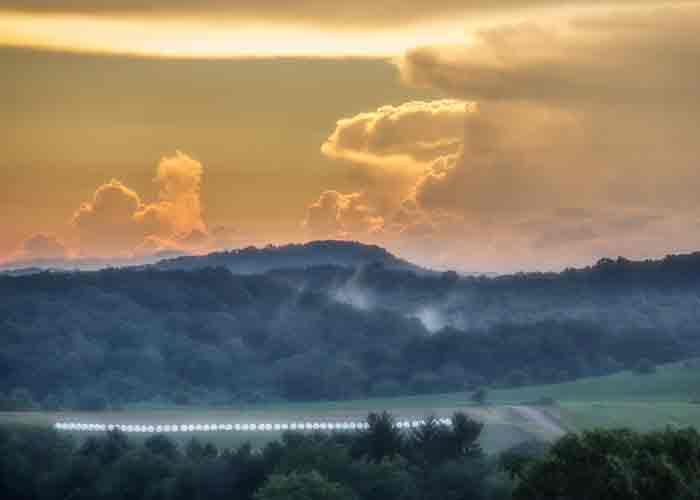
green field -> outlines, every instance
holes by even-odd
[[[568,383],[554,385],[526,387],[517,389],[491,391],[492,404],[498,405],[532,401],[547,397],[556,400],[561,411],[561,415],[568,428],[579,430],[597,427],[630,427],[636,430],[645,431],[672,426],[700,426],[700,362],[693,360],[688,362],[659,366],[655,373],[645,374],[626,372],[604,377],[588,378]]]
[[[546,386],[532,386],[508,390],[496,390],[491,392],[491,398],[495,403],[533,400],[542,397],[551,397],[559,401],[593,402],[603,400],[649,402],[687,402],[694,399],[700,399],[700,360],[693,360],[685,362],[659,366],[654,373],[644,375],[627,371],[608,376],[585,378],[573,382]]]
[[[389,410],[399,419],[424,417],[428,415],[447,416],[456,411],[464,411],[486,424],[481,443],[488,452],[496,452],[525,440],[534,438],[550,440],[561,435],[562,430],[575,431],[599,427],[629,427],[642,431],[674,426],[700,426],[700,405],[692,402],[700,397],[700,361],[662,365],[653,373],[644,375],[628,372],[602,377],[588,378],[562,384],[491,390],[487,406],[476,406],[470,401],[468,393],[455,393],[425,396],[330,402],[253,405],[234,408],[189,408],[133,409],[116,412],[88,413],[67,412],[63,413],[32,412],[14,413],[0,413],[0,423],[50,425],[57,421],[70,420],[94,423],[154,424],[161,423],[275,423],[310,420],[362,420],[371,411]],[[210,432],[195,434],[203,440],[211,440],[222,446],[234,446],[250,440],[256,446],[279,437],[280,433]],[[546,407],[536,403],[543,398],[553,398],[557,404]],[[179,441],[184,442],[194,435],[190,433],[172,434]],[[142,434],[135,434],[136,439],[143,438]]]

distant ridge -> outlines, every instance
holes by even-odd
[[[47,269],[39,267],[22,267],[20,268],[0,269],[0,276],[4,276],[15,277],[31,275],[43,272],[47,270]]]
[[[329,265],[354,268],[372,264],[379,264],[388,269],[413,271],[423,273],[427,270],[398,257],[379,246],[350,241],[324,240],[300,244],[288,244],[280,246],[250,247],[200,256],[184,256],[162,260],[148,267],[160,270],[190,270],[217,267],[224,267],[236,274],[258,274],[280,269],[304,268]]]
[[[95,271],[110,268],[122,268],[131,267],[136,268],[150,265],[167,258],[171,258],[188,255],[178,251],[162,251],[151,255],[140,257],[119,257],[115,258],[101,257],[90,257],[19,260],[0,263],[0,275],[19,276],[49,271],[56,272]]]

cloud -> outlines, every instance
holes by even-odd
[[[596,16],[578,15],[563,21],[545,17],[541,24],[514,24],[483,31],[473,45],[421,48],[409,52],[399,63],[404,80],[414,85],[427,86],[447,94],[457,102],[478,102],[446,129],[442,114],[421,114],[419,127],[403,127],[391,121],[390,140],[373,145],[370,123],[402,113],[370,113],[339,121],[334,137],[350,131],[344,141],[336,138],[327,142],[337,150],[372,156],[371,168],[381,169],[381,163],[403,155],[422,165],[403,200],[376,213],[385,220],[382,236],[387,244],[430,264],[456,265],[465,270],[555,269],[621,254],[641,258],[700,247],[697,225],[699,211],[697,161],[700,156],[697,88],[700,67],[691,61],[700,60],[700,6],[657,10],[623,11]],[[428,141],[439,145],[442,136],[452,147],[447,151],[416,148],[422,131],[435,131]],[[370,202],[380,195],[370,191]]]
[[[184,253],[183,247],[178,244],[178,242],[172,239],[162,238],[155,235],[148,235],[136,246],[130,249],[131,256],[136,258],[156,255],[171,254],[177,254]]]
[[[569,113],[527,105],[483,105],[477,113],[470,114],[463,123],[463,143],[457,153],[441,157],[434,161],[415,185],[413,197],[423,209],[455,211],[473,218],[484,216],[491,219],[546,207],[559,206],[566,203],[566,193],[572,188],[578,190],[579,199],[587,194],[577,180],[578,174],[565,166],[570,164],[572,155],[578,154],[581,147],[576,141],[580,137],[577,118]]]
[[[174,155],[162,157],[157,166],[154,181],[157,191],[156,201],[148,202],[138,193],[115,178],[97,187],[90,200],[82,203],[72,216],[72,231],[66,233],[70,246],[53,234],[37,233],[24,240],[14,252],[1,261],[1,265],[48,265],[66,268],[93,269],[116,263],[122,265],[152,262],[155,258],[183,254],[199,254],[261,242],[228,226],[220,225],[209,228],[204,220],[201,196],[201,185],[204,169],[200,162],[177,150]],[[343,225],[352,228],[352,215],[361,212],[362,208],[358,200],[351,195],[343,206]]]
[[[418,48],[410,51],[398,62],[404,81],[412,84],[440,89],[455,97],[480,101],[524,101],[580,107],[640,107],[682,111],[688,106],[698,109],[697,83],[700,78],[700,68],[696,63],[700,50],[700,9],[697,5],[632,12],[627,10],[601,15],[579,15],[564,23],[556,21],[507,25],[480,31],[472,44]]]
[[[160,187],[160,203],[165,206],[175,231],[181,233],[190,232],[196,230],[202,232],[205,226],[202,217],[202,211],[200,199],[200,191],[203,168],[201,163],[178,151],[175,156],[163,158],[159,164],[155,181]]]
[[[382,232],[373,234],[373,239],[430,265],[441,265],[456,257],[449,253],[458,247],[460,257],[474,260],[476,256],[494,254],[493,245],[514,243],[505,233],[515,233],[516,220],[536,212],[566,206],[572,186],[582,194],[581,183],[569,178],[565,164],[571,154],[578,154],[579,124],[577,115],[567,111],[544,108],[538,105],[488,103],[484,105],[445,100],[432,103],[410,103],[341,120],[336,130],[326,143],[339,150],[372,155],[373,160],[365,165],[379,170],[383,170],[382,162],[392,162],[404,152],[419,165],[413,172],[409,189],[397,188],[396,183],[385,183],[365,193],[363,205],[373,208],[372,215],[382,219]],[[313,234],[343,234],[341,227],[343,194],[328,190],[308,210],[306,226],[319,229]],[[391,194],[378,192],[376,188],[402,192],[392,205],[376,201],[391,199]],[[440,143],[443,135],[452,146],[446,151],[421,145]],[[382,121],[381,134],[373,125]],[[518,234],[518,245],[526,242]],[[348,133],[359,128],[363,133]],[[364,233],[351,233],[356,238]]]
[[[121,254],[137,245],[154,227],[149,227],[137,219],[137,214],[144,209],[139,195],[117,180],[113,179],[109,182],[98,187],[91,201],[83,203],[73,217],[73,222],[79,233],[81,253],[89,255],[104,255],[113,252]],[[155,220],[149,222],[155,225]]]
[[[308,207],[306,217],[303,224],[313,238],[325,239],[330,238],[355,238],[377,234],[382,228],[384,224],[384,218],[376,214],[376,210],[369,202],[365,195],[357,192],[344,194],[333,190],[327,190],[322,193],[317,200]]]
[[[84,202],[72,218],[79,235],[81,254],[93,256],[125,256],[135,252],[140,255],[149,252],[155,253],[167,250],[191,250],[204,246],[208,237],[206,225],[202,217],[200,190],[203,168],[201,163],[178,151],[174,156],[161,158],[154,181],[159,188],[158,201],[145,204],[137,193],[116,179],[97,188],[91,201]]]
[[[689,186],[700,187],[691,163],[683,159],[700,153],[699,147],[691,142],[668,140],[669,131],[660,126],[653,134],[633,127],[606,128],[607,115],[536,104],[486,103],[480,106],[479,114],[466,119],[464,143],[460,152],[437,159],[414,185],[413,198],[425,222],[451,214],[462,229],[435,230],[431,238],[443,242],[445,262],[470,261],[474,269],[508,270],[529,269],[553,269],[590,262],[604,256],[622,254],[641,257],[660,255],[700,243],[700,239],[679,230],[684,219],[688,224],[700,208],[689,192]],[[602,130],[608,135],[603,138],[599,136]],[[659,217],[667,211],[671,217]],[[623,123],[622,116],[615,123]]]
[[[9,260],[13,262],[24,262],[28,263],[40,261],[55,261],[64,260],[70,257],[70,252],[67,246],[55,235],[47,233],[36,233],[23,240],[14,254],[10,256]]]
[[[292,2],[285,0],[267,0],[263,1],[245,0],[158,0],[146,2],[139,0],[107,0],[97,2],[93,0],[4,0],[1,10],[10,11],[57,14],[79,14],[95,16],[163,16],[190,17],[217,20],[234,20],[242,22],[260,22],[299,23],[330,27],[393,27],[400,23],[414,23],[453,18],[460,15],[476,15],[544,7],[559,6],[560,2],[553,0],[501,0],[497,2],[486,0],[469,1],[459,0],[435,0],[428,2],[424,0],[360,0],[342,3],[326,0],[307,0]],[[617,4],[657,4],[659,0],[591,0],[584,5],[593,6]]]
[[[421,177],[436,159],[455,153],[460,150],[463,140],[464,123],[467,117],[478,112],[477,104],[456,100],[447,99],[427,102],[413,101],[394,106],[390,105],[338,120],[335,128],[320,148],[322,153],[329,158],[349,163],[353,177],[363,184],[363,194],[375,208],[383,213],[394,210],[412,193],[417,179]]]
[[[336,129],[323,146],[323,151],[338,158],[372,156],[364,165],[381,171],[398,157],[411,157],[415,162],[415,168],[410,172],[408,189],[394,182],[375,184],[364,194],[368,204],[378,207],[391,226],[405,232],[413,225],[427,230],[436,217],[448,219],[450,213],[493,213],[534,208],[535,203],[549,205],[568,181],[562,175],[562,165],[569,154],[577,153],[579,133],[577,116],[569,112],[532,105],[489,104],[484,107],[460,101],[442,100],[433,102],[412,102],[340,120]],[[313,206],[322,213],[330,214],[333,210],[320,210],[323,204],[336,205],[330,195]],[[382,190],[401,193],[393,198]],[[381,203],[377,200],[393,200],[393,203]],[[437,145],[450,144],[449,149]],[[333,225],[336,218],[328,216]]]
[[[596,238],[597,234],[591,226],[587,224],[582,224],[578,225],[569,225],[557,228],[549,228],[537,237],[533,243],[534,249],[544,249],[569,245],[592,240]]]
[[[372,165],[383,166],[394,163],[400,165],[416,163],[420,165],[443,155],[455,152],[462,141],[464,120],[467,115],[476,111],[476,104],[447,99],[429,102],[417,101],[409,102],[396,106],[386,105],[372,112],[361,113],[352,117],[338,120],[334,131],[320,149],[328,157],[353,161]]]
[[[193,231],[206,232],[206,226],[202,218],[202,210],[200,193],[203,168],[201,163],[178,151],[175,156],[162,158],[158,166],[155,182],[159,188],[159,202],[143,207],[135,217],[152,228],[156,233],[186,234]]]
[[[154,234],[146,236],[137,246],[130,251],[130,256],[138,258],[151,256],[168,255],[174,255],[196,253],[205,253],[214,249],[210,246],[210,235],[196,230],[184,235],[172,235],[169,237],[162,237]]]
[[[480,112],[466,117],[462,152],[437,159],[416,186],[415,199],[425,208],[439,208],[496,219],[504,215],[546,210],[552,211],[575,202],[580,207],[677,207],[680,211],[696,204],[690,191],[697,188],[696,159],[699,152],[696,138],[700,130],[697,83],[700,79],[700,66],[691,62],[700,58],[700,7],[686,7],[649,11],[573,17],[563,25],[511,25],[484,31],[475,46],[426,48],[410,52],[401,63],[403,77],[414,84],[434,86],[458,98],[478,99]]]

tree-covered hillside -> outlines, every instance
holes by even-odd
[[[96,408],[140,402],[230,404],[259,401],[339,399],[457,391],[486,386],[512,386],[563,381],[631,368],[680,359],[699,353],[698,330],[698,255],[645,263],[605,261],[589,269],[554,274],[483,278],[461,278],[454,273],[422,274],[371,264],[356,268],[331,266],[276,271],[260,275],[236,275],[223,268],[187,271],[119,270],[0,277],[0,333],[4,347],[0,352],[0,388],[4,408],[18,408],[41,404],[45,407]]]
[[[433,331],[449,326],[464,330],[482,329],[505,323],[531,324],[543,321],[578,320],[591,322],[612,330],[623,331],[632,328],[672,336],[697,334],[700,318],[700,253],[667,257],[661,260],[631,261],[621,258],[615,260],[603,259],[593,266],[581,269],[572,269],[559,273],[527,273],[494,277],[478,276],[459,276],[453,272],[422,275],[377,264],[355,269],[326,266],[313,269],[289,269],[274,271],[274,275],[294,286],[320,290],[359,307],[382,307],[418,317]]]
[[[425,272],[422,268],[397,257],[379,246],[362,244],[357,242],[329,240],[330,241],[315,241],[304,244],[291,244],[279,246],[270,245],[262,248],[253,247],[221,252],[217,252],[202,256],[183,256],[162,260],[151,267],[161,270],[188,270],[215,267],[225,268],[236,274],[256,274],[278,269],[287,269],[291,268],[302,269],[309,267],[328,265],[353,268],[378,262],[388,268],[421,272]]]

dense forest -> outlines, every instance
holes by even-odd
[[[263,401],[342,399],[470,390],[485,386],[509,386],[557,382],[653,365],[695,355],[699,352],[700,255],[670,257],[657,262],[602,261],[592,268],[555,273],[497,277],[461,277],[454,273],[423,273],[372,263],[355,268],[329,265],[275,270],[255,275],[237,275],[222,267],[195,270],[113,269],[94,272],[50,272],[0,277],[0,334],[4,345],[0,355],[0,406],[6,409],[43,408],[99,409],[136,403],[225,405]]]
[[[92,436],[78,444],[70,436],[47,429],[27,427],[0,427],[0,498],[19,500],[177,500],[217,499],[260,500],[591,500],[697,500],[700,496],[700,435],[694,430],[668,430],[644,435],[625,430],[597,431],[566,435],[549,448],[537,442],[524,443],[498,456],[486,456],[477,443],[483,426],[462,414],[455,414],[449,427],[427,418],[425,424],[408,432],[397,429],[390,414],[369,414],[367,431],[330,434],[285,433],[281,439],[257,450],[248,445],[220,450],[213,444],[192,440],[182,448],[162,433],[134,442],[118,431]]]

